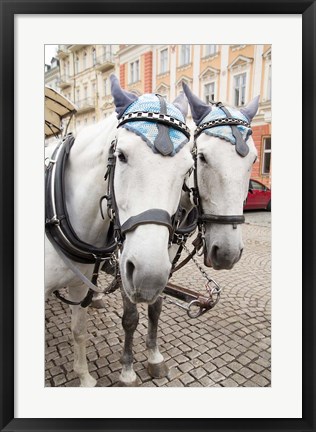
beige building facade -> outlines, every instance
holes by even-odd
[[[113,106],[110,86],[109,75],[115,71],[116,65],[116,53],[118,49],[118,45],[59,45],[57,55],[59,59],[60,69],[60,77],[59,86],[60,92],[70,100],[75,103],[78,109],[77,113],[71,124],[70,130],[77,132],[84,126],[95,123],[104,118],[113,112]]]
[[[253,121],[253,137],[259,154],[259,164],[254,165],[252,177],[270,186],[271,180],[271,45],[218,45],[214,44],[194,45],[147,45],[59,45],[57,55],[59,63],[59,74],[58,87],[60,92],[77,105],[78,111],[70,126],[70,130],[77,132],[86,125],[92,124],[108,116],[114,109],[110,88],[109,76],[112,72],[119,76],[122,87],[137,94],[150,93],[159,93],[171,102],[182,90],[182,82],[186,82],[194,93],[207,103],[212,100],[225,102],[232,106],[243,107],[254,97],[260,94],[260,101],[258,113]],[[47,74],[53,76],[53,70],[45,72],[45,83]]]
[[[120,80],[123,87],[131,91],[135,91],[140,94],[147,92],[159,93],[171,102],[182,90],[182,82],[186,82],[193,92],[208,104],[211,100],[221,101],[233,106],[240,107],[244,106],[255,96],[260,95],[260,100],[258,113],[252,122],[253,136],[259,154],[259,164],[254,165],[252,177],[262,182],[267,186],[271,186],[271,45],[226,45],[207,44],[203,45],[121,45],[117,54],[120,71]]]

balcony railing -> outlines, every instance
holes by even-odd
[[[111,69],[115,64],[114,60],[114,56],[111,52],[107,52],[102,55],[96,58],[94,62],[95,65],[97,69],[101,71],[105,71]]]
[[[94,98],[90,97],[88,97],[79,101],[76,101],[76,106],[78,107],[78,111],[76,112],[80,112],[87,111],[95,109],[95,107]]]
[[[69,75],[65,74],[64,74],[62,75],[61,75],[58,83],[60,88],[64,89],[65,88],[70,86],[71,85],[71,81]]]

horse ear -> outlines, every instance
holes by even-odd
[[[260,95],[258,95],[247,104],[248,105],[243,108],[239,110],[246,116],[250,123],[256,114],[258,110]]]
[[[191,92],[191,91],[187,84],[183,82],[182,85],[185,94],[188,100],[191,109],[192,117],[197,126],[206,116],[208,114],[211,112],[212,108],[211,106],[205,103]]]
[[[182,92],[181,92],[172,103],[172,104],[177,107],[186,119],[188,112],[188,101],[184,93]]]
[[[111,86],[111,93],[113,97],[115,106],[116,108],[117,117],[120,118],[123,114],[129,105],[138,99],[137,95],[122,89],[120,86],[118,78],[113,74],[110,76]]]

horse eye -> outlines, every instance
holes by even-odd
[[[199,153],[198,156],[199,160],[204,163],[206,163],[207,162],[203,154],[201,153]]]
[[[257,160],[257,158],[256,156],[253,162],[253,164],[255,164]]]
[[[120,152],[117,157],[118,157],[119,161],[125,163],[127,163],[127,159],[125,155],[123,154],[125,153]]]

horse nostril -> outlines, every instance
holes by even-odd
[[[212,259],[216,261],[219,248],[218,246],[214,245],[212,248]]]
[[[133,273],[135,269],[135,268],[134,264],[130,261],[128,260],[126,263],[126,276],[131,283],[133,279]]]
[[[239,258],[240,260],[243,252],[243,248],[241,248]]]

